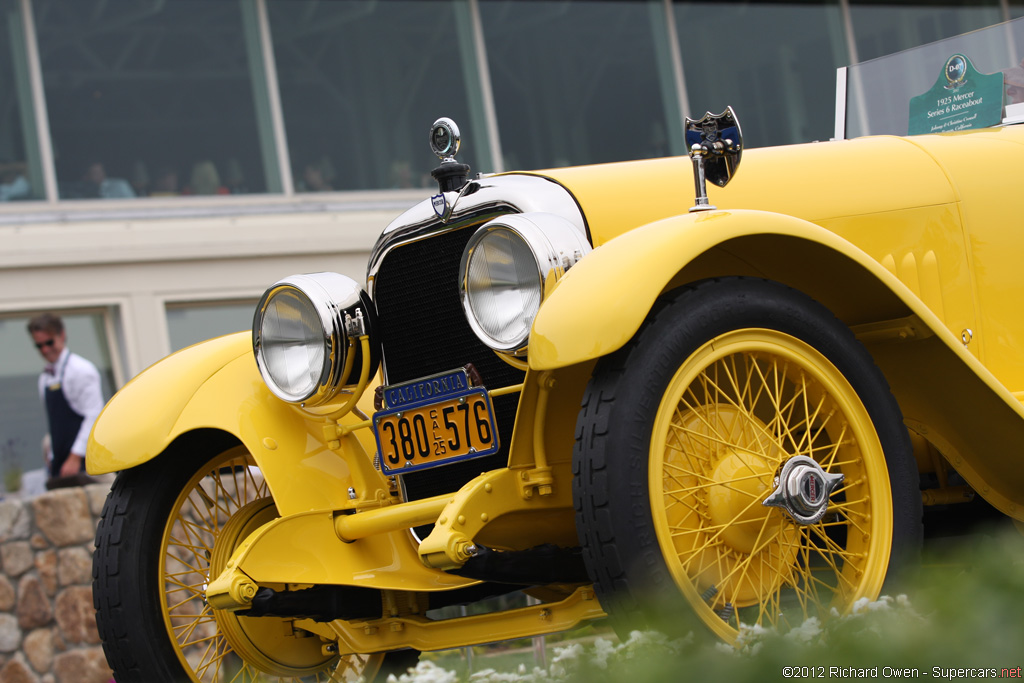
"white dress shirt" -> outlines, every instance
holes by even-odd
[[[63,371],[62,390],[71,408],[83,416],[83,421],[70,452],[84,457],[89,434],[95,421],[105,404],[102,396],[100,375],[95,365],[89,361],[65,348],[53,367],[47,366],[41,374],[38,381],[40,398],[45,401],[46,388],[59,380]]]

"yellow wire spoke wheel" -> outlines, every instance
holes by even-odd
[[[222,571],[233,551],[249,533],[278,516],[265,483],[244,449],[239,448],[219,455],[195,473],[182,489],[173,504],[165,526],[161,547],[163,583],[162,606],[168,632],[173,634],[177,654],[186,670],[196,681],[231,680],[254,680],[259,674],[286,680],[337,680],[328,665],[338,657],[324,656],[319,637],[283,637],[289,630],[282,619],[269,617],[251,618],[212,609],[204,600],[205,585]]]
[[[860,597],[876,598],[885,578],[892,535],[891,496],[884,455],[870,419],[857,394],[832,363],[806,343],[776,330],[754,329],[726,333],[703,346],[674,374],[659,406],[652,435],[649,480],[654,528],[674,581],[702,620],[723,639],[734,640],[741,624],[792,628],[812,616],[827,617],[833,607],[843,613]],[[802,455],[815,459],[825,472],[840,472],[844,482],[831,496],[822,521],[800,525],[778,508],[762,504],[775,487],[774,478],[789,458]]]
[[[294,620],[276,617],[249,617],[212,609],[204,599],[206,585],[224,569],[233,551],[256,529],[279,516],[268,487],[250,454],[242,447],[210,449],[216,455],[205,455],[193,444],[119,475],[109,495],[98,530],[94,594],[98,606],[97,621],[107,658],[119,683],[168,683],[186,680],[196,683],[254,683],[258,681],[321,683],[374,679],[390,657],[397,664],[411,663],[417,654],[411,651],[386,654],[337,656],[325,654],[321,637],[294,626]]]
[[[719,638],[734,642],[743,625],[773,627],[783,632],[811,618],[847,612],[858,599],[877,597],[894,569],[913,560],[923,537],[918,477],[899,407],[872,358],[846,327],[818,302],[777,283],[749,278],[722,278],[692,285],[666,294],[630,343],[597,363],[578,414],[574,455],[574,507],[583,555],[601,603],[621,631],[651,626],[683,635],[690,629],[680,616],[689,610]]]

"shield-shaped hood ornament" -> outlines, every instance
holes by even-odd
[[[742,133],[734,111],[730,105],[722,114],[712,114],[708,112],[699,119],[685,118],[685,133],[688,152],[694,164],[696,195],[696,204],[691,211],[714,209],[707,200],[705,180],[723,188],[731,179],[737,170],[742,154]]]
[[[444,192],[431,196],[431,205],[436,215],[443,220],[447,220],[449,207]]]

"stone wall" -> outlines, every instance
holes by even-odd
[[[91,591],[94,531],[109,487],[108,483],[56,490],[28,500],[0,500],[0,665],[0,683],[108,683],[112,677],[99,643]]]

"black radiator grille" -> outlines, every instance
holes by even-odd
[[[470,226],[393,248],[379,265],[374,286],[374,297],[377,309],[388,383],[397,383],[458,368],[470,362],[479,370],[486,387],[491,389],[521,383],[525,374],[501,360],[475,336],[465,318],[459,298],[458,275],[461,254],[476,226]],[[506,465],[519,395],[512,394],[492,399],[500,438],[500,450],[493,455],[403,475],[405,490],[410,501],[455,491],[480,473]]]

